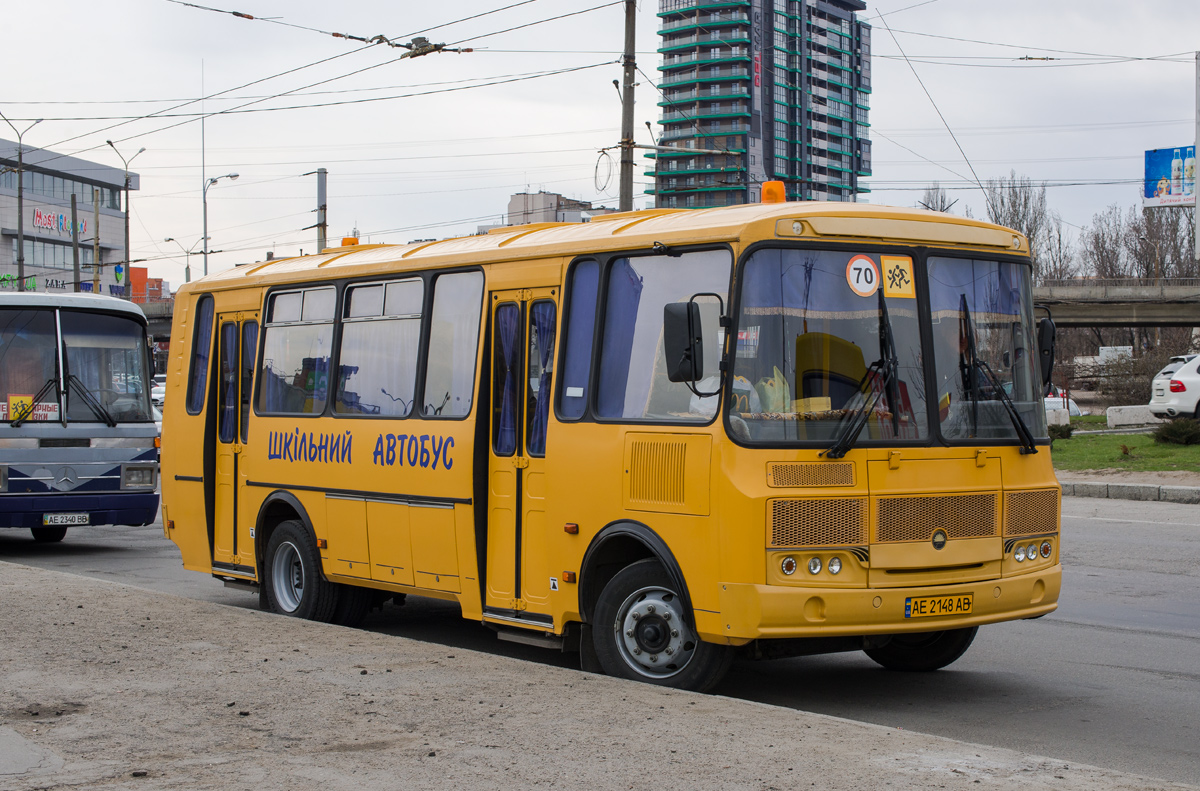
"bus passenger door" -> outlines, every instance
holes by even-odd
[[[216,392],[215,492],[213,558],[214,572],[231,573],[254,576],[255,570],[253,544],[249,531],[253,526],[253,514],[242,514],[246,476],[243,461],[248,435],[254,364],[258,335],[258,313],[218,313],[218,354]]]
[[[492,375],[486,594],[485,613],[549,626],[550,596],[554,584],[546,552],[545,465],[546,431],[549,419],[557,319],[557,289],[545,288],[494,293],[491,302],[492,340]]]

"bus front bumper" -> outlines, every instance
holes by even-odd
[[[1029,574],[959,584],[903,588],[813,588],[754,584],[724,583],[720,585],[720,638],[738,643],[756,639],[871,635],[953,629],[1042,616],[1056,609],[1061,583],[1061,564]],[[905,618],[905,604],[911,598],[957,596],[972,594],[972,606],[969,614]],[[709,628],[700,628],[707,638],[714,638]]]
[[[43,518],[45,514],[88,514],[88,525],[122,525],[139,526],[153,523],[156,518],[160,495],[156,492],[110,492],[112,493],[35,495],[12,494],[0,495],[0,528],[39,528],[45,526]]]

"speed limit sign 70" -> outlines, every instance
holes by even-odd
[[[874,295],[878,289],[880,277],[878,267],[872,259],[865,255],[855,255],[849,260],[846,271],[847,282],[852,290],[861,297],[869,297]]]

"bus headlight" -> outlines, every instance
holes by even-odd
[[[1038,555],[1038,544],[1030,544],[1027,549],[1026,553],[1028,558],[1031,562],[1037,559]]]
[[[1026,550],[1023,545],[1017,547],[1014,553],[1014,559],[1019,563],[1025,561],[1025,556]]]
[[[842,563],[839,557],[833,557],[828,562],[827,567],[830,574],[836,575],[842,570]]]
[[[122,488],[133,489],[152,489],[156,486],[155,473],[155,467],[150,465],[125,465],[122,469]]]
[[[808,563],[808,569],[811,574],[816,575],[821,571],[822,565],[822,560],[818,557],[812,557]]]

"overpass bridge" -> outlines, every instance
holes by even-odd
[[[1125,278],[1121,279],[1078,279],[1050,281],[1034,288],[1034,303],[1049,308],[1057,327],[1156,327],[1175,326],[1200,327],[1200,278]]]
[[[1152,327],[1175,326],[1200,327],[1200,278],[1127,278],[1123,279],[1077,279],[1050,281],[1034,288],[1034,303],[1048,307],[1058,327]],[[170,337],[173,301],[147,303],[140,305],[148,318],[150,334],[157,340],[167,341]]]

